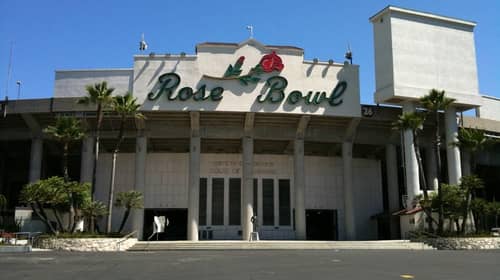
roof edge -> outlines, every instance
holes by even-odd
[[[477,25],[476,22],[452,17],[439,15],[437,14],[410,9],[389,5],[384,8],[368,19],[372,22],[376,20],[381,16],[386,13],[391,12],[397,12],[406,14],[438,20],[451,23],[463,25],[471,27],[475,27]]]
[[[58,72],[93,72],[116,71],[132,71],[135,69],[131,68],[101,68],[99,69],[57,69],[53,71]]]

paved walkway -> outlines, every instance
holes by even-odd
[[[419,251],[403,250],[386,250],[382,251],[372,250],[365,250],[267,251],[236,251],[172,251],[150,252],[94,253],[49,252],[39,252],[24,254],[0,254],[0,279],[44,279],[57,280],[104,279],[108,280],[129,279],[141,279],[148,280],[163,279],[189,280],[200,279],[207,280],[262,279],[284,280],[307,279],[339,279],[343,280],[360,279],[380,280],[401,279],[415,279],[466,280],[475,279],[480,280],[499,279],[500,271],[500,251],[447,251],[423,250]]]

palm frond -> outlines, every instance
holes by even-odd
[[[491,140],[486,136],[484,131],[476,128],[462,128],[458,131],[457,142],[452,144],[461,148],[473,152],[482,150],[491,143]]]
[[[55,126],[48,126],[44,130],[44,132],[59,141],[64,142],[70,142],[77,141],[83,138],[85,135],[81,126],[81,122],[77,119],[73,117],[57,117]]]
[[[452,98],[448,98],[445,96],[445,92],[444,90],[440,91],[435,89],[431,89],[433,90],[430,90],[428,95],[422,97],[420,100],[421,103],[424,108],[431,112],[442,111],[440,110],[445,110],[456,100]]]
[[[411,113],[405,113],[399,116],[397,121],[393,122],[392,125],[393,129],[398,130],[405,130],[409,129],[413,131],[418,131],[423,129],[423,124],[425,120],[425,115],[419,112],[413,112]]]

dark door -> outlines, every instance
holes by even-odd
[[[144,232],[143,237],[146,241],[152,234],[153,232],[153,216],[165,216],[166,219],[168,219],[168,224],[165,229],[165,232],[158,234],[158,238],[155,234],[150,239],[151,241],[158,240],[187,240],[187,209],[145,209],[144,224]]]
[[[311,209],[306,210],[306,235],[307,240],[338,240],[337,227],[337,210]]]

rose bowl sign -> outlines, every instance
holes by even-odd
[[[215,52],[207,53],[198,51],[198,56],[185,61],[180,58],[173,67],[164,67],[170,59],[165,59],[151,75],[135,76],[134,93],[138,90],[144,91],[144,86],[138,89],[147,77],[148,83],[145,88],[150,88],[146,93],[142,110],[202,110],[252,112],[272,112],[359,116],[359,81],[357,75],[357,66],[340,64],[310,63],[298,60],[297,56],[287,54],[279,55],[275,49],[267,52],[247,46],[236,50],[233,55],[225,53],[219,54]],[[145,69],[158,61],[153,60],[135,67]],[[233,62],[222,68],[224,62],[232,58]],[[256,61],[246,67],[248,61]],[[136,64],[141,60],[136,59]]]

